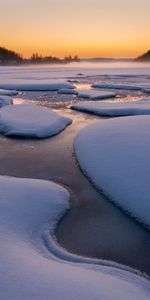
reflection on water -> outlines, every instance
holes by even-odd
[[[13,104],[16,105],[27,103],[29,101],[27,99],[19,98],[15,97],[17,98],[13,98]]]
[[[89,100],[84,98],[79,98],[78,96],[74,95],[60,94],[56,92],[27,92],[20,95],[22,96],[19,95],[13,98],[13,104],[18,105],[16,104],[20,104],[29,103],[44,106],[49,108],[56,109],[67,108],[82,101],[86,102]],[[115,90],[110,90],[108,89],[104,92],[109,91],[117,93],[117,97],[112,99],[112,98],[105,100],[96,100],[96,102],[104,102],[102,101],[109,102],[131,102],[143,99],[150,99],[150,96],[139,91],[127,91]],[[77,87],[80,91],[85,89],[89,90],[90,88],[90,84],[84,83],[86,84],[82,83],[77,85]]]
[[[83,82],[79,83],[81,82],[74,84],[77,90],[82,91],[83,90],[87,90],[87,91],[91,89],[91,84],[89,83],[81,83]]]

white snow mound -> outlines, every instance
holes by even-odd
[[[9,136],[13,135],[22,136],[40,138],[45,138],[57,134],[65,128],[65,127],[71,123],[71,119],[61,116],[45,108],[34,105],[22,104],[24,105],[14,105],[8,106],[1,108],[0,113],[0,133]]]
[[[14,300],[18,299],[25,300],[29,299],[36,300],[47,300],[52,299],[71,300],[96,300],[100,299],[107,300],[114,300],[118,299],[127,300],[148,300],[150,295],[150,285],[149,281],[132,273],[109,267],[103,267],[99,265],[91,265],[66,261],[61,260],[48,250],[44,242],[42,237],[45,231],[49,230],[49,240],[52,241],[52,233],[57,222],[69,207],[69,194],[65,189],[54,183],[45,181],[24,179],[19,179],[0,176],[0,238],[1,242],[0,253],[0,299],[5,300],[9,299]]]
[[[13,102],[12,98],[8,96],[1,96],[0,94],[0,107],[6,106],[12,104]]]
[[[107,195],[112,200],[126,211],[149,227],[150,225],[150,186],[149,182],[150,174],[150,141],[149,137],[150,127],[150,116],[136,116],[132,117],[128,117],[103,120],[103,122],[99,121],[87,127],[80,132],[75,141],[75,149],[77,158],[81,167],[95,185]]]
[[[93,103],[93,102],[82,103],[74,105],[71,106],[71,108],[76,110],[85,112],[90,113],[101,116],[111,116],[109,117],[122,116],[141,115],[149,115],[150,113],[150,101],[143,99],[141,99],[141,100],[133,102],[113,102],[108,103],[100,102]]]
[[[15,96],[19,93],[17,91],[13,90],[8,90],[0,89],[0,96]]]
[[[113,89],[128,90],[132,90],[137,91],[142,89],[143,87],[138,85],[124,84],[117,84],[101,83],[95,83],[97,84],[93,84],[92,87],[95,88]]]
[[[142,89],[142,92],[149,94],[150,94],[150,88],[145,88],[147,89]]]
[[[58,91],[58,93],[63,94],[68,94],[77,95],[78,93],[76,89],[72,89],[65,88],[61,89]]]
[[[14,80],[14,82],[6,83],[0,83],[0,88],[5,89],[11,90],[24,91],[56,91],[65,88],[70,89],[74,89],[74,86],[70,83],[65,81],[58,80],[52,81],[52,80],[48,82],[42,82],[41,84],[41,81],[30,80],[23,82],[23,80]]]
[[[111,92],[102,91],[98,91],[93,89],[89,90],[83,90],[78,92],[78,97],[83,98],[87,98],[92,100],[96,100],[100,99],[98,100],[104,99],[116,97],[116,94]]]

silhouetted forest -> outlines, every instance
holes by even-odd
[[[150,62],[150,50],[148,51],[142,55],[136,58],[135,61],[148,62]]]
[[[20,54],[17,53],[11,50],[5,49],[7,48],[0,47],[0,65],[11,64],[18,64],[23,62],[23,59]]]
[[[62,59],[58,58],[59,57],[48,56],[44,56],[40,55],[37,53],[32,54],[32,55],[29,59],[25,58],[19,54],[14,51],[6,49],[7,48],[0,47],[0,65],[9,65],[28,64],[44,64],[48,63],[53,64],[57,64],[59,63],[64,64],[72,62],[79,62],[80,60],[77,56],[71,57],[73,56],[68,56]]]

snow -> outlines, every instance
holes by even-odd
[[[1,242],[0,253],[0,298],[4,300],[15,300],[19,299],[24,300],[30,299],[34,300],[47,300],[52,299],[71,300],[90,300],[94,299],[113,300],[119,299],[126,300],[148,300],[150,295],[150,283],[146,279],[127,271],[110,267],[104,267],[96,265],[64,261],[56,256],[55,253],[51,253],[44,242],[42,236],[49,229],[49,240],[53,242],[53,231],[58,221],[69,208],[69,194],[65,189],[54,183],[40,180],[26,179],[19,179],[0,176],[0,188],[1,192],[0,199],[0,238]]]
[[[63,94],[68,94],[77,95],[78,94],[77,90],[73,89],[64,88],[59,90],[58,89],[58,93]]]
[[[24,80],[26,81],[18,80],[14,80],[14,82],[2,83],[0,81],[0,88],[5,89],[14,90],[14,89],[18,91],[56,91],[62,89],[62,88],[73,89],[74,87],[72,84],[65,81],[55,80],[47,82],[47,81],[45,82],[35,81],[31,79],[32,80]]]
[[[79,92],[78,91],[78,96],[82,98],[88,98],[92,100],[104,99],[111,98],[116,96],[116,94],[114,93],[103,91],[99,91],[92,89],[88,90],[83,90]]]
[[[94,114],[101,116],[107,116],[111,117],[120,116],[142,115],[150,115],[150,101],[149,101],[145,99],[141,99],[141,100],[133,102],[106,102],[95,102],[81,103],[71,106],[71,108],[76,110]]]
[[[150,126],[150,116],[135,116],[133,117],[128,117],[103,120],[103,122],[99,121],[87,127],[80,132],[75,141],[75,150],[77,158],[82,169],[96,186],[98,189],[103,191],[105,195],[126,211],[149,227],[150,225],[150,203],[149,199],[150,191],[150,186],[149,182],[150,174],[150,161],[149,157],[150,153],[150,142],[149,138]]]
[[[149,64],[128,62],[96,63],[81,62],[79,63],[73,63],[65,65],[30,65],[26,66],[24,65],[20,66],[16,66],[0,67],[0,86],[7,83],[10,84],[22,84],[20,83],[29,84],[47,84],[51,82],[56,82],[56,80],[60,80],[62,82],[66,82],[66,79],[74,80],[76,79],[81,80],[87,76],[93,76],[96,81],[100,83],[101,76],[105,82],[108,82],[108,74],[113,84],[116,77],[117,83],[129,85],[130,84],[137,86],[143,86],[143,82],[149,84],[150,69]],[[77,77],[77,74],[85,74],[81,78]]]
[[[146,89],[148,88],[144,89],[142,89],[142,92],[150,94],[150,88]]]
[[[13,101],[11,97],[7,96],[1,96],[0,94],[0,107],[1,107],[12,104]]]
[[[18,135],[16,136],[43,138],[49,137],[59,133],[61,131],[68,125],[71,123],[71,119],[65,117],[57,114],[45,108],[34,105],[28,104],[23,104],[19,105],[14,105],[8,106],[1,108],[0,113],[0,132],[5,135],[10,136]]]
[[[8,96],[15,96],[19,93],[17,91],[13,90],[8,90],[0,89],[0,97],[1,95]]]
[[[150,68],[148,64],[137,64],[130,62],[94,63],[82,62],[78,63],[73,63],[65,65],[28,65],[16,66],[0,67],[0,89],[14,89],[17,91],[48,91],[59,90],[65,88],[74,88],[73,83],[77,81],[82,82],[86,79],[93,85],[96,81],[100,84],[114,85],[132,86],[138,88],[150,88],[149,78],[150,74]],[[80,76],[80,79],[76,74],[84,74],[84,76]]]
[[[133,85],[129,84],[128,85],[124,84],[116,84],[100,83],[95,83],[97,84],[93,84],[92,87],[95,88],[101,88],[99,89],[103,88],[112,89],[129,90],[133,90],[137,91],[142,89],[142,86]]]

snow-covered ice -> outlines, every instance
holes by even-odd
[[[76,63],[64,65],[38,65],[22,66],[0,67],[0,89],[14,89],[17,91],[51,91],[58,90],[66,88],[74,88],[73,83],[77,81],[80,82],[87,80],[92,84],[102,84],[106,88],[115,86],[114,88],[119,85],[124,89],[133,88],[133,89],[150,88],[150,83],[149,79],[150,73],[150,68],[145,64],[125,63],[121,62],[107,63],[95,63],[79,62],[81,63]],[[80,79],[76,74],[84,74],[84,76],[80,76]]]
[[[107,116],[111,117],[120,116],[141,115],[150,115],[150,101],[149,101],[145,99],[141,99],[141,100],[133,102],[106,102],[98,102],[94,103],[92,102],[82,103],[76,104],[71,106],[71,108],[76,110],[90,113],[95,114],[101,116]]]
[[[63,88],[72,89],[74,89],[74,86],[70,83],[66,81],[54,80],[56,81],[43,82],[30,80],[26,81],[19,80],[15,80],[14,82],[0,83],[0,88],[5,89],[15,90],[20,91],[55,91],[59,90]]]
[[[109,198],[126,211],[149,227],[150,225],[150,186],[149,182],[150,174],[150,141],[149,137],[150,127],[150,116],[129,116],[131,117],[118,118],[103,120],[103,122],[99,121],[83,129],[76,138],[75,143],[75,150],[77,158],[82,169],[88,176],[98,189],[103,191]]]
[[[14,90],[10,90],[0,89],[0,97],[1,95],[6,96],[15,96],[19,93],[18,92]]]
[[[0,299],[5,300],[14,300],[18,299],[25,300],[29,299],[36,300],[47,300],[52,299],[71,300],[97,300],[101,299],[106,300],[114,300],[118,299],[127,300],[148,300],[150,295],[150,284],[148,280],[144,278],[127,271],[110,267],[81,263],[74,263],[73,258],[71,262],[60,259],[46,247],[43,238],[45,232],[49,231],[49,243],[55,243],[52,239],[54,229],[58,221],[69,208],[69,195],[67,191],[58,185],[51,182],[30,179],[19,179],[0,176],[0,238],[1,242],[0,253]]]
[[[13,101],[11,97],[7,96],[1,96],[0,94],[0,108],[4,106],[12,104]]]
[[[128,90],[133,90],[137,91],[142,89],[143,88],[142,86],[127,84],[129,85],[123,84],[113,84],[101,83],[97,83],[92,85],[93,88],[97,88],[102,89],[100,88],[113,89]]]
[[[44,138],[52,136],[59,133],[61,131],[68,125],[71,123],[71,119],[65,117],[57,114],[45,108],[34,105],[28,104],[22,104],[16,105],[6,106],[0,109],[0,133],[9,136],[15,136],[13,135],[29,137]]]
[[[78,97],[83,98],[87,98],[91,100],[106,99],[115,97],[116,95],[115,93],[104,91],[99,91],[92,89],[88,89],[90,90],[82,90],[78,92]]]
[[[150,88],[145,88],[147,89],[142,89],[142,92],[149,94],[150,94]]]
[[[58,93],[63,94],[68,94],[77,95],[78,93],[76,89],[72,89],[64,88],[59,90],[58,89]]]

